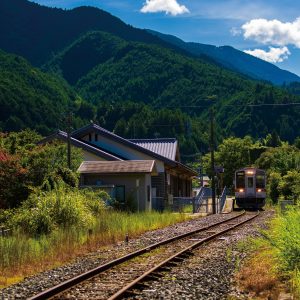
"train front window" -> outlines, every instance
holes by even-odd
[[[254,181],[253,177],[248,177],[247,184],[248,188],[253,188],[254,182]]]
[[[244,188],[245,188],[245,172],[243,171],[239,172],[237,172],[236,175],[236,187],[237,189]]]
[[[257,174],[256,177],[256,188],[265,188],[265,176],[262,174]]]

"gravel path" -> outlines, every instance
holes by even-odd
[[[174,225],[161,229],[148,232],[135,239],[130,239],[128,245],[122,242],[89,254],[78,258],[73,263],[29,277],[17,284],[1,290],[1,299],[25,299],[45,289],[53,286],[63,281],[95,267],[108,261],[122,256],[128,253],[164,239],[201,227],[232,217],[232,213],[225,215],[216,215],[195,219]],[[215,274],[211,276],[203,276],[205,268],[210,269],[209,265],[214,257],[219,260],[219,267],[212,266],[214,271],[218,269],[222,271],[222,265],[229,260],[222,258],[224,251],[228,257],[228,254],[224,249],[228,248],[234,242],[257,232],[253,225],[245,225],[245,233],[230,236],[227,240],[221,240],[215,243],[221,245],[212,252],[210,246],[206,246],[207,250],[199,250],[199,261],[195,264],[192,260],[197,258],[198,254],[186,261],[184,271],[191,266],[198,266],[190,271],[194,273],[175,271],[176,275],[172,275],[173,271],[161,280],[167,285],[159,290],[160,282],[153,283],[153,289],[149,292],[145,292],[145,297],[152,299],[222,299],[219,297],[210,297],[200,298],[202,288],[206,285],[204,295],[211,289],[209,284],[205,281],[202,285],[203,280],[207,280],[213,283],[215,280],[219,282],[219,277]],[[259,219],[262,224],[264,220],[269,217],[270,213],[265,212]],[[230,264],[234,271],[236,255],[234,255],[231,260]],[[225,267],[226,272],[229,272],[227,277],[230,276],[230,268]],[[180,290],[184,286],[192,288]],[[229,292],[230,281],[226,292]],[[205,262],[205,266],[201,267],[201,263]],[[206,253],[205,258],[200,256]],[[224,289],[221,294],[226,294]],[[221,271],[222,276],[226,274]],[[209,254],[212,257],[208,258]],[[173,284],[175,284],[175,290]]]

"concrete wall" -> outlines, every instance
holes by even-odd
[[[104,161],[104,159],[98,156],[84,150],[83,151],[83,160],[86,161]]]
[[[112,184],[116,186],[125,186],[125,200],[133,199],[133,200],[138,211],[151,210],[151,196],[149,200],[147,194],[148,190],[147,186],[149,186],[151,192],[151,174],[120,174],[112,175],[82,174],[82,180],[81,184],[89,186],[89,185],[93,186],[99,184],[99,180],[101,185],[110,185]]]

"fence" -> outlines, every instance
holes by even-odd
[[[164,199],[163,197],[152,197],[152,209],[158,211],[162,212],[165,208]]]
[[[5,237],[11,234],[11,230],[6,228],[2,226],[0,226],[0,237],[3,236],[1,237]]]
[[[212,189],[207,187],[202,187],[196,197],[171,197],[168,201],[167,205],[169,210],[176,212],[204,213],[207,214],[213,213],[212,196]],[[216,199],[216,212],[220,214],[223,210],[226,202],[227,191],[226,186],[223,191],[221,196]],[[153,197],[152,200],[152,210],[163,211],[165,208],[165,203],[163,197]]]

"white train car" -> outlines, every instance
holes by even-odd
[[[261,208],[265,205],[266,193],[266,174],[264,170],[251,167],[240,169],[235,172],[235,200],[237,205],[242,208],[253,208],[257,209]]]

